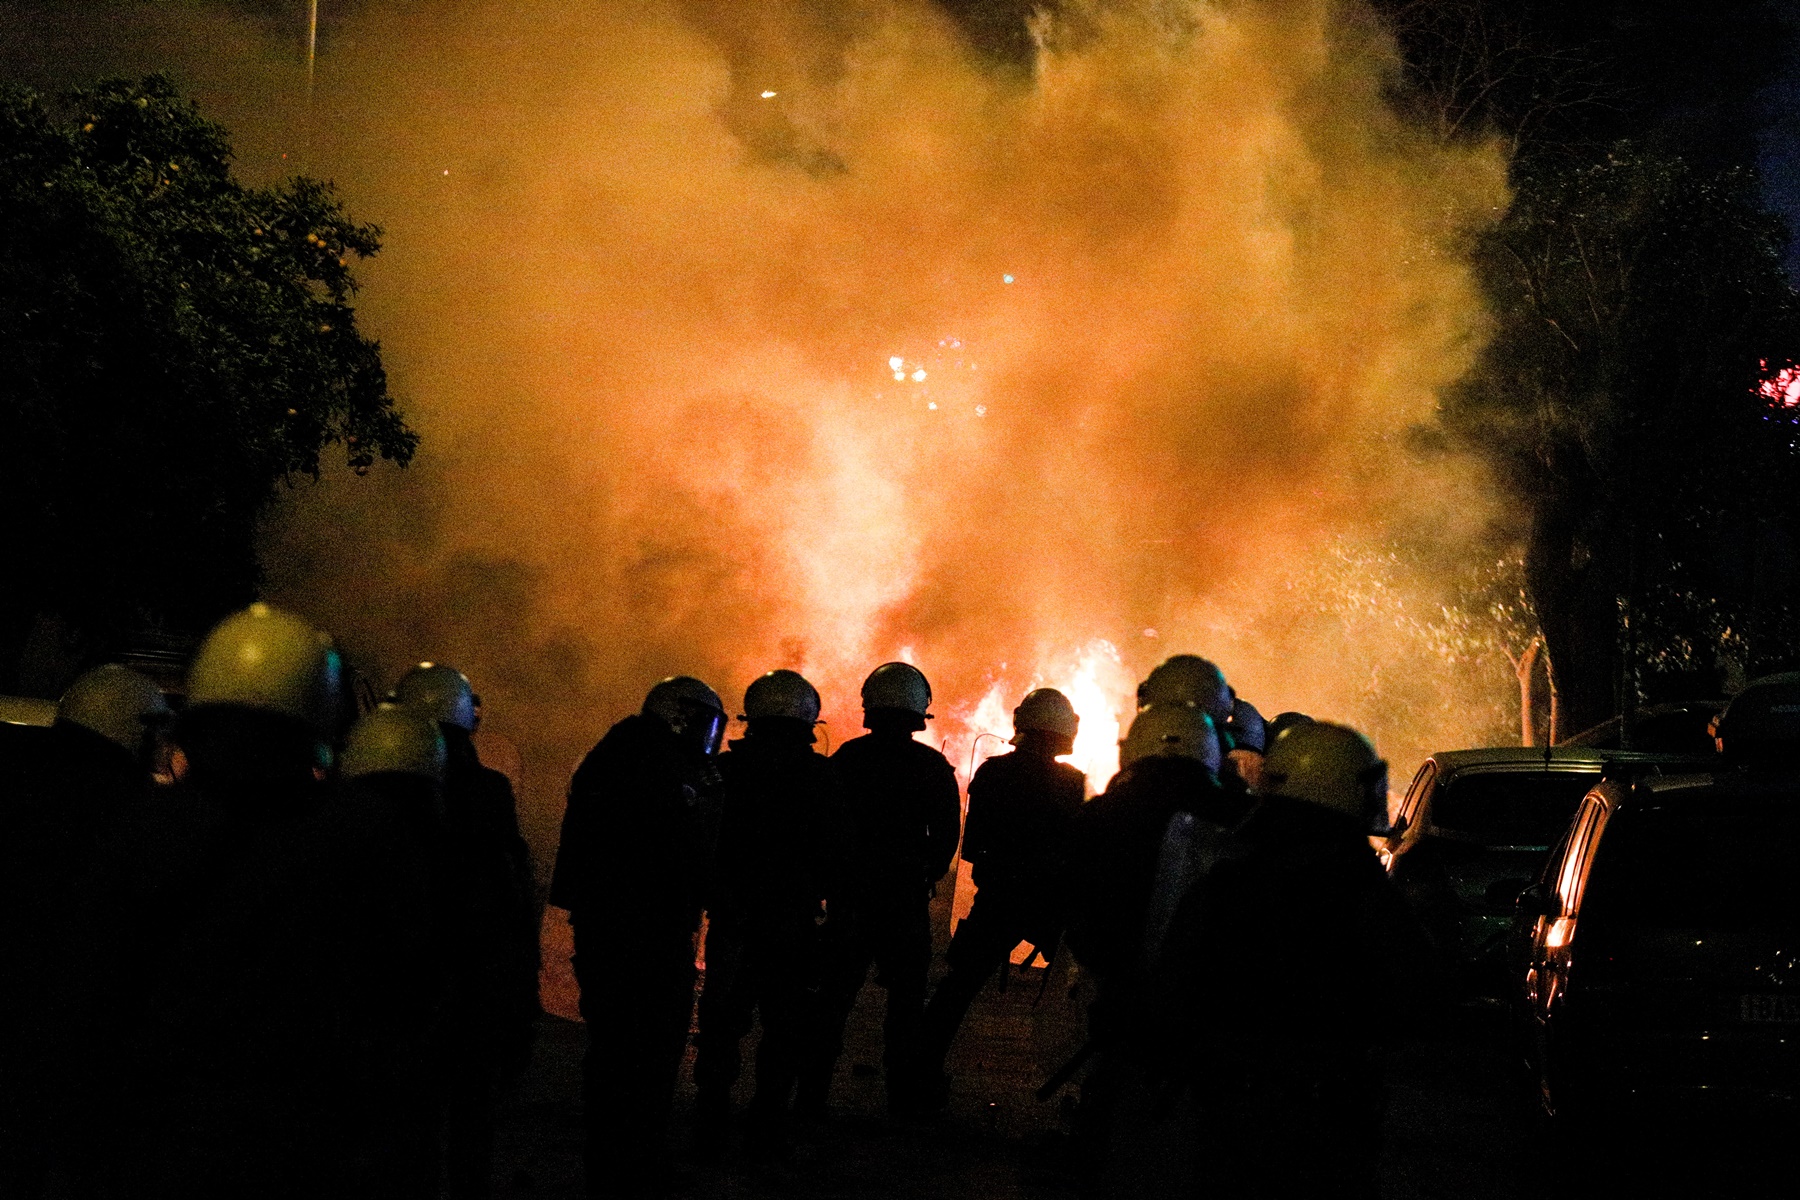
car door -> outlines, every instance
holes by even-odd
[[[1533,890],[1540,903],[1530,935],[1530,961],[1525,980],[1525,999],[1530,1029],[1530,1051],[1546,1110],[1554,1111],[1555,1021],[1566,992],[1582,896],[1596,850],[1621,786],[1610,782],[1590,790],[1578,810],[1565,846],[1548,861],[1540,885]]]
[[[1417,838],[1422,815],[1439,773],[1437,761],[1427,758],[1415,775],[1391,820],[1396,832],[1378,840],[1377,853],[1384,867],[1391,872],[1395,862]]]

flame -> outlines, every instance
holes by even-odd
[[[1026,692],[1042,687],[1053,687],[1068,697],[1080,720],[1073,751],[1063,758],[1086,775],[1090,794],[1101,792],[1118,769],[1121,715],[1133,712],[1135,689],[1123,665],[1119,651],[1111,642],[1097,637],[1048,670],[1038,669],[1023,688],[1010,688],[1005,680],[996,681],[962,721],[968,732],[970,772],[1013,736],[1012,707]]]

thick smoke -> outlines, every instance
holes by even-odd
[[[376,675],[428,656],[462,664],[486,695],[491,723],[525,750],[530,824],[550,841],[568,766],[660,674],[694,671],[736,703],[753,675],[776,665],[804,669],[825,691],[832,739],[857,732],[856,684],[873,664],[904,656],[926,669],[956,758],[1034,682],[1080,682],[1094,729],[1155,660],[1182,649],[1211,655],[1264,711],[1299,708],[1365,725],[1400,770],[1417,752],[1487,733],[1514,686],[1501,663],[1466,664],[1421,629],[1442,600],[1430,578],[1469,560],[1487,523],[1486,489],[1458,463],[1410,456],[1406,437],[1478,347],[1483,317],[1456,240],[1504,203],[1503,162],[1492,150],[1434,146],[1386,106],[1392,47],[1360,10],[1319,0],[1095,3],[1040,22],[1036,74],[994,69],[926,2],[689,0],[686,4],[368,0],[333,27],[303,129],[297,69],[274,72],[281,104],[223,95],[216,116],[280,129],[311,172],[336,178],[357,214],[387,227],[387,251],[366,270],[364,311],[424,445],[412,471],[299,488],[270,529],[268,564],[275,593],[335,629]]]

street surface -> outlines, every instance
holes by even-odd
[[[701,1200],[764,1196],[798,1198],[936,1198],[1011,1200],[1073,1196],[1076,1192],[1064,1162],[1068,1101],[1039,1103],[1032,1092],[1081,1041],[1081,998],[1071,999],[1062,964],[1039,1000],[1043,970],[1014,974],[1004,994],[990,985],[976,1001],[951,1060],[955,1082],[948,1113],[932,1122],[898,1122],[885,1117],[879,1069],[882,990],[871,983],[863,992],[849,1030],[829,1123],[799,1128],[796,1165],[723,1171],[696,1165],[687,1150],[691,1083],[684,1070],[675,1127],[680,1176],[687,1194]],[[1545,1194],[1544,1174],[1495,1014],[1471,1013],[1454,1030],[1404,1047],[1392,1061],[1390,1106],[1382,1173],[1385,1197],[1489,1200]],[[505,1110],[498,1151],[496,1196],[571,1199],[581,1196],[579,1062],[586,1034],[578,1023],[547,1014],[541,1021],[533,1069]],[[748,1099],[749,1064],[739,1099]]]

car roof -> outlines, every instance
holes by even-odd
[[[1728,770],[1652,776],[1636,781],[1631,791],[1621,798],[1624,803],[1704,796],[1709,793],[1731,796],[1747,796],[1777,794],[1791,794],[1800,788],[1800,774],[1793,771],[1770,772],[1766,771],[1751,772]]]
[[[1559,745],[1551,748],[1516,746],[1477,748],[1438,752],[1428,756],[1445,776],[1474,773],[1525,771],[1545,771],[1555,773],[1599,774],[1610,764],[1666,764],[1674,762],[1693,763],[1693,759],[1679,756]]]

